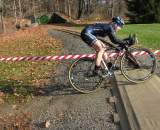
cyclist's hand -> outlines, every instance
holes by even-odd
[[[133,45],[135,43],[135,39],[134,38],[130,38],[129,41],[128,41],[130,45]]]
[[[130,34],[129,37],[124,39],[123,40],[124,43],[130,46],[134,44],[135,44],[135,37],[132,37]]]

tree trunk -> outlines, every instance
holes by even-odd
[[[13,8],[14,12],[15,21],[15,25],[16,25],[18,21],[17,18],[17,12],[16,1],[14,0]]]
[[[87,4],[86,9],[88,17],[89,16],[91,12],[91,1],[89,0],[87,0]]]
[[[67,7],[68,3],[67,0],[65,0],[65,11],[64,11],[66,16],[67,14],[68,16],[68,5]]]
[[[59,12],[60,10],[59,0],[56,0],[57,8],[57,10],[55,11]]]
[[[115,2],[114,4],[115,0],[112,0],[112,4],[111,11],[111,17],[114,17],[114,6]]]
[[[0,27],[1,25],[0,29],[0,33],[5,33],[5,26],[3,18],[3,4],[2,0],[0,0],[0,19],[1,23]]]
[[[33,5],[33,9],[34,21],[36,21],[36,15],[35,4],[35,0],[31,1],[34,3],[32,3]]]
[[[68,15],[70,18],[72,14],[71,13],[71,2],[72,1],[68,0]]]
[[[19,17],[22,18],[22,9],[21,0],[18,1],[19,5]]]
[[[4,27],[3,16],[1,12],[0,17],[1,23],[0,32],[0,33],[4,33]]]
[[[78,14],[77,19],[80,19],[82,15],[83,10],[83,6],[84,2],[83,0],[79,0],[78,6],[79,6],[78,10]]]

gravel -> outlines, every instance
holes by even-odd
[[[52,80],[53,82],[50,87],[44,89],[47,95],[44,95],[43,97],[33,101],[29,108],[25,109],[28,111],[32,110],[33,116],[34,117],[33,121],[35,130],[120,130],[119,124],[113,123],[113,114],[115,110],[114,106],[108,103],[107,100],[111,95],[110,84],[104,85],[101,89],[96,92],[89,94],[83,94],[79,93],[72,88],[69,83],[67,78],[67,74],[68,68],[73,61],[69,60],[67,61],[63,61],[59,64],[55,75],[53,75]],[[74,54],[93,53],[93,51],[84,43],[79,38],[67,33],[57,31],[49,30],[49,34],[56,38],[60,39],[63,42],[64,46],[62,54]],[[50,121],[50,124],[49,128],[44,128],[44,124],[46,121]]]

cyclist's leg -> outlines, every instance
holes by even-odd
[[[106,51],[104,51],[103,56],[106,62],[108,59],[108,53],[107,55]],[[101,43],[102,47],[106,50],[108,46],[102,42]]]
[[[104,55],[105,60],[107,60],[108,56],[107,57],[107,53],[104,54],[106,47],[105,49],[106,45],[99,40],[97,40],[97,38],[95,36],[88,32],[83,32],[85,33],[81,33],[82,40],[86,42],[84,43],[87,43],[90,47],[94,48],[97,53],[96,56],[96,68],[100,68],[101,63],[103,55]]]
[[[108,58],[108,56],[106,52],[105,51],[107,46],[99,40],[96,40],[94,44],[93,43],[92,48],[94,48],[95,49],[97,53],[96,58],[96,66],[100,66],[101,64],[102,58],[104,55],[104,59],[107,60]]]
[[[107,61],[108,57],[107,53],[105,51],[107,46],[103,43],[100,41],[98,40],[93,44],[92,49],[93,47],[96,51],[97,52],[96,63],[95,69],[93,74],[96,74],[97,76],[97,74],[103,77],[109,76],[108,75],[108,73],[110,77],[112,74],[110,71],[111,66],[113,65],[111,64],[106,63],[108,64],[107,65],[108,69],[106,70],[109,70],[109,72],[107,71],[100,70],[101,67],[103,68],[104,66],[100,66],[103,65],[101,63],[103,56],[106,61]]]

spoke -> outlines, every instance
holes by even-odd
[[[90,92],[95,90],[100,84],[102,80],[102,78],[98,76],[90,76],[90,73],[93,73],[93,70],[95,65],[93,61],[94,60],[86,60],[80,59],[80,60],[72,64],[75,64],[73,65],[70,73],[71,73],[70,76],[70,82],[71,82],[73,87],[77,90],[81,92]]]
[[[151,52],[146,49],[137,49],[136,52],[139,53],[143,51],[145,52],[145,55],[135,55],[131,58],[135,60],[133,61],[131,61],[129,57],[124,55],[123,60],[123,62],[121,62],[122,70],[122,72],[127,79],[133,82],[135,81],[136,82],[145,80],[149,78],[149,76],[150,78],[153,72],[154,72],[155,68],[156,61],[154,56]],[[136,63],[135,64],[132,62],[136,61]],[[132,53],[136,51],[133,50],[134,51],[129,53]]]

